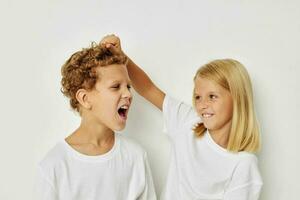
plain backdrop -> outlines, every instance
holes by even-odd
[[[60,69],[65,60],[74,52],[89,46],[92,41],[98,42],[104,35],[114,33],[121,37],[123,50],[149,74],[152,79],[163,91],[190,104],[193,86],[192,78],[198,67],[213,59],[222,58],[235,58],[244,64],[252,77],[257,113],[261,126],[263,145],[262,151],[258,155],[260,168],[264,183],[261,200],[293,200],[300,199],[299,189],[300,185],[299,127],[300,95],[300,65],[300,19],[300,1],[278,0],[193,0],[153,0],[149,1],[135,0],[118,1],[112,0],[35,0],[19,1],[13,0],[5,1],[1,0],[0,14],[1,30],[0,45],[1,61],[0,82],[1,92],[0,185],[0,200],[31,200],[34,189],[35,168],[48,150],[78,127],[81,119],[70,109],[67,99],[60,93]],[[168,168],[170,148],[168,137],[163,133],[162,113],[134,92],[134,99],[126,129],[121,133],[133,138],[143,146],[148,153],[157,193],[160,193],[165,181]]]

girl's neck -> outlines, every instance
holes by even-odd
[[[229,138],[231,123],[232,122],[228,123],[221,128],[216,130],[208,130],[212,138],[215,142],[216,143],[220,146],[224,148],[227,148]]]

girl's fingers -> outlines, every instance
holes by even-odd
[[[113,53],[119,54],[120,52],[120,50],[112,44],[107,44],[106,46],[107,50],[108,48],[110,52],[111,51]]]

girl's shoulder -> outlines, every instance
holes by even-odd
[[[193,106],[186,103],[185,102],[172,97],[167,94],[166,95],[163,104],[163,115],[165,123],[167,129],[172,130],[177,130],[183,127],[190,126],[195,124],[195,122],[201,122],[201,120]]]
[[[257,163],[258,160],[256,155],[254,153],[250,153],[245,151],[242,151],[238,153],[238,155],[240,162],[253,162]]]
[[[233,179],[235,183],[239,185],[252,184],[262,185],[264,183],[263,182],[258,165],[258,160],[255,154],[251,153],[244,152],[240,152],[239,159],[239,160],[234,170],[234,175]]]
[[[255,173],[259,174],[258,160],[256,155],[252,153],[244,152],[239,152],[237,165],[236,168],[237,171],[240,171],[244,173],[246,171],[248,171],[250,173],[256,174]]]

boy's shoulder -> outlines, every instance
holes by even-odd
[[[140,157],[144,157],[146,153],[146,151],[142,148],[143,147],[139,144],[133,139],[127,136],[124,136],[120,134],[117,137],[120,139],[121,143],[121,152],[125,153],[129,155]]]
[[[61,162],[64,160],[65,160],[67,152],[65,148],[64,147],[62,140],[61,142],[59,142],[47,152],[43,159],[39,162],[39,167],[47,171],[54,168]]]

